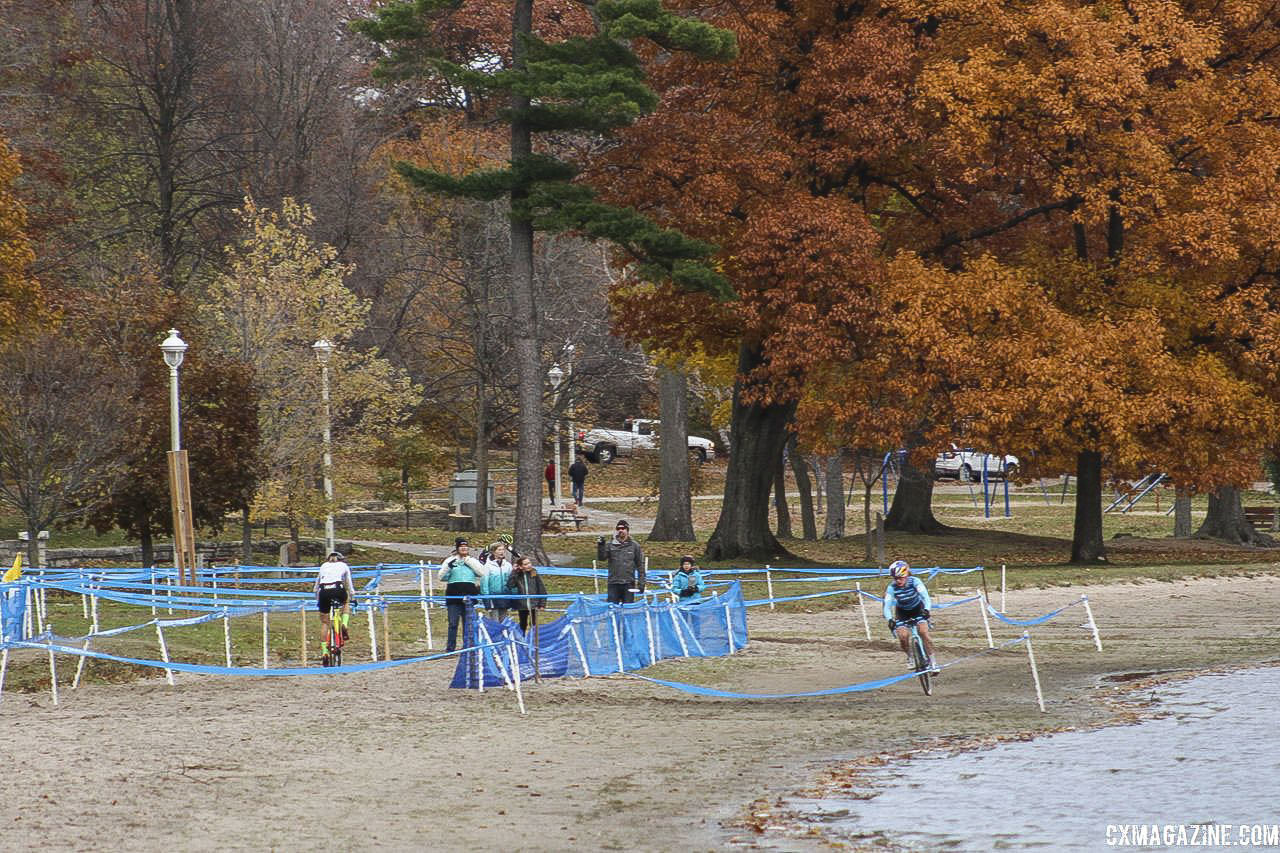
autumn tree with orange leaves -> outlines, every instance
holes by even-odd
[[[768,473],[792,407],[807,387],[852,424],[889,396],[870,426],[923,449],[957,423],[997,448],[1035,448],[1043,463],[1074,466],[1079,482],[1071,559],[1081,563],[1106,559],[1100,531],[1102,478],[1165,469],[1185,488],[1243,483],[1275,424],[1275,341],[1277,101],[1272,8],[1160,4],[1121,8],[1095,4],[816,4],[747,4],[711,20],[736,31],[744,51],[736,66],[721,72],[663,61],[652,70],[665,96],[662,111],[633,129],[605,168],[619,197],[635,202],[655,188],[668,222],[723,247],[719,259],[739,298],[723,310],[696,296],[625,287],[616,296],[627,328],[636,336],[688,335],[739,347],[740,382],[724,511],[708,552],[720,558],[778,551],[766,530]],[[1229,521],[1217,534],[1240,539],[1252,534]],[[852,389],[863,404],[839,404]]]

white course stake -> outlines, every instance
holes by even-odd
[[[1007,613],[1006,604],[1006,564],[1002,563],[1001,568],[1001,602],[1000,613]]]
[[[91,633],[97,633],[99,630],[98,605],[98,597],[96,593],[97,586],[92,587],[95,591],[91,596]]]
[[[7,668],[9,649],[6,647],[0,651],[0,694],[2,694]]]
[[[724,606],[726,621],[728,644],[728,654],[733,654],[735,651],[732,621],[730,605],[726,603]]]
[[[52,647],[52,628],[51,625],[49,629],[51,634],[50,645],[48,649],[51,680],[52,701],[54,706],[57,706],[59,701],[54,651]]]
[[[434,583],[435,573],[431,571],[427,571],[427,576],[428,598],[425,606],[429,609],[432,605],[432,599],[434,599]]]
[[[582,619],[573,619],[570,628],[570,633],[577,649],[583,669],[584,677],[590,677],[591,673],[583,645],[579,636],[577,627]],[[514,650],[514,637],[512,640]]]
[[[374,607],[373,600],[367,601],[368,628],[371,647],[371,660],[377,662],[378,658],[377,647],[377,638],[373,611]]]
[[[229,610],[224,608],[223,622],[224,630],[224,643],[226,666],[232,668],[231,642],[231,638]]]
[[[988,603],[984,594],[979,594],[979,600],[980,610],[989,648],[995,648],[990,627],[988,612]]]
[[[771,573],[771,568],[767,563],[765,567],[766,573],[766,580],[769,603],[770,610],[776,610],[774,599],[774,594]]]
[[[618,672],[625,672],[619,628],[616,611],[610,613],[613,634],[617,656]]]
[[[1037,701],[1039,708],[1043,714],[1046,710],[1044,704],[1039,676],[1033,650],[1030,632],[1024,631],[1022,636],[1025,642],[1035,689]]]
[[[163,663],[169,663],[169,657],[166,644],[160,623],[157,619],[155,626]],[[170,686],[174,686],[174,681],[173,674],[171,669],[166,668],[165,671],[167,680]]]
[[[512,635],[510,638],[509,651],[511,666],[514,673],[515,690],[521,715],[525,715],[526,713],[523,701],[521,686],[521,675],[519,667],[515,638]]]
[[[268,624],[268,612],[264,610],[262,614],[262,668],[267,670],[268,666],[269,643]]]
[[[651,613],[651,609],[647,597],[644,604],[646,627],[650,655],[651,665],[656,664],[656,649],[654,631]]]
[[[1087,595],[1082,595],[1081,600],[1085,608],[1088,620],[1088,624],[1091,629],[1096,649],[1099,653],[1103,650],[1098,629],[1088,600]]]
[[[90,643],[90,639],[86,639],[83,644],[82,649],[82,654],[77,662],[76,673],[73,680],[72,689],[77,689],[79,684],[87,657],[83,652],[87,652]]]
[[[157,615],[157,609],[155,603],[157,595],[156,586],[156,578],[154,566],[150,567],[150,583],[149,596],[152,602],[150,607],[153,617]]]
[[[855,593],[857,597],[865,634],[867,640],[870,641],[872,637],[865,605],[865,601],[860,587],[860,583],[855,582]]]
[[[667,610],[670,615],[674,629],[680,645],[682,656],[687,658],[689,655],[688,648],[682,631],[679,617],[677,613],[677,608],[672,607]]]
[[[82,610],[84,620],[89,620],[88,597],[84,591],[86,588],[86,582],[83,570],[79,572],[80,587],[82,590]]]
[[[595,594],[599,594],[600,590],[599,586],[598,567],[598,561],[593,559],[592,562],[592,573],[594,589]]]

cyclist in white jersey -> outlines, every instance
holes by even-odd
[[[339,552],[332,552],[319,568],[313,590],[317,596],[317,607],[322,623],[321,640],[322,646],[327,635],[330,623],[330,611],[336,606],[342,606],[341,630],[343,639],[348,639],[347,623],[350,613],[350,601],[356,596],[350,567]]]

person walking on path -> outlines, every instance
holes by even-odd
[[[556,471],[556,464],[554,460],[549,460],[544,472],[544,474],[548,487],[550,502],[554,505],[556,502],[555,485]]]
[[[588,475],[589,471],[582,454],[578,454],[573,464],[567,469],[571,482],[571,488],[573,500],[580,507],[584,501],[584,490],[585,480]]]
[[[630,538],[630,526],[626,520],[618,520],[614,538],[610,542],[601,537],[597,541],[597,561],[608,563],[607,598],[609,603],[633,603],[635,591],[643,593],[645,585],[644,553],[638,543]]]
[[[466,538],[460,537],[455,540],[455,552],[442,562],[437,578],[446,585],[445,591],[448,619],[447,653],[457,649],[457,638],[459,623],[465,623],[468,598],[479,595],[479,582],[484,578],[486,571],[483,565],[469,554],[469,544]]]

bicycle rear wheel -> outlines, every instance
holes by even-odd
[[[923,691],[927,695],[931,695],[932,690],[931,677],[931,671],[929,667],[929,660],[924,648],[923,641],[917,633],[912,635],[912,644],[914,667]]]

